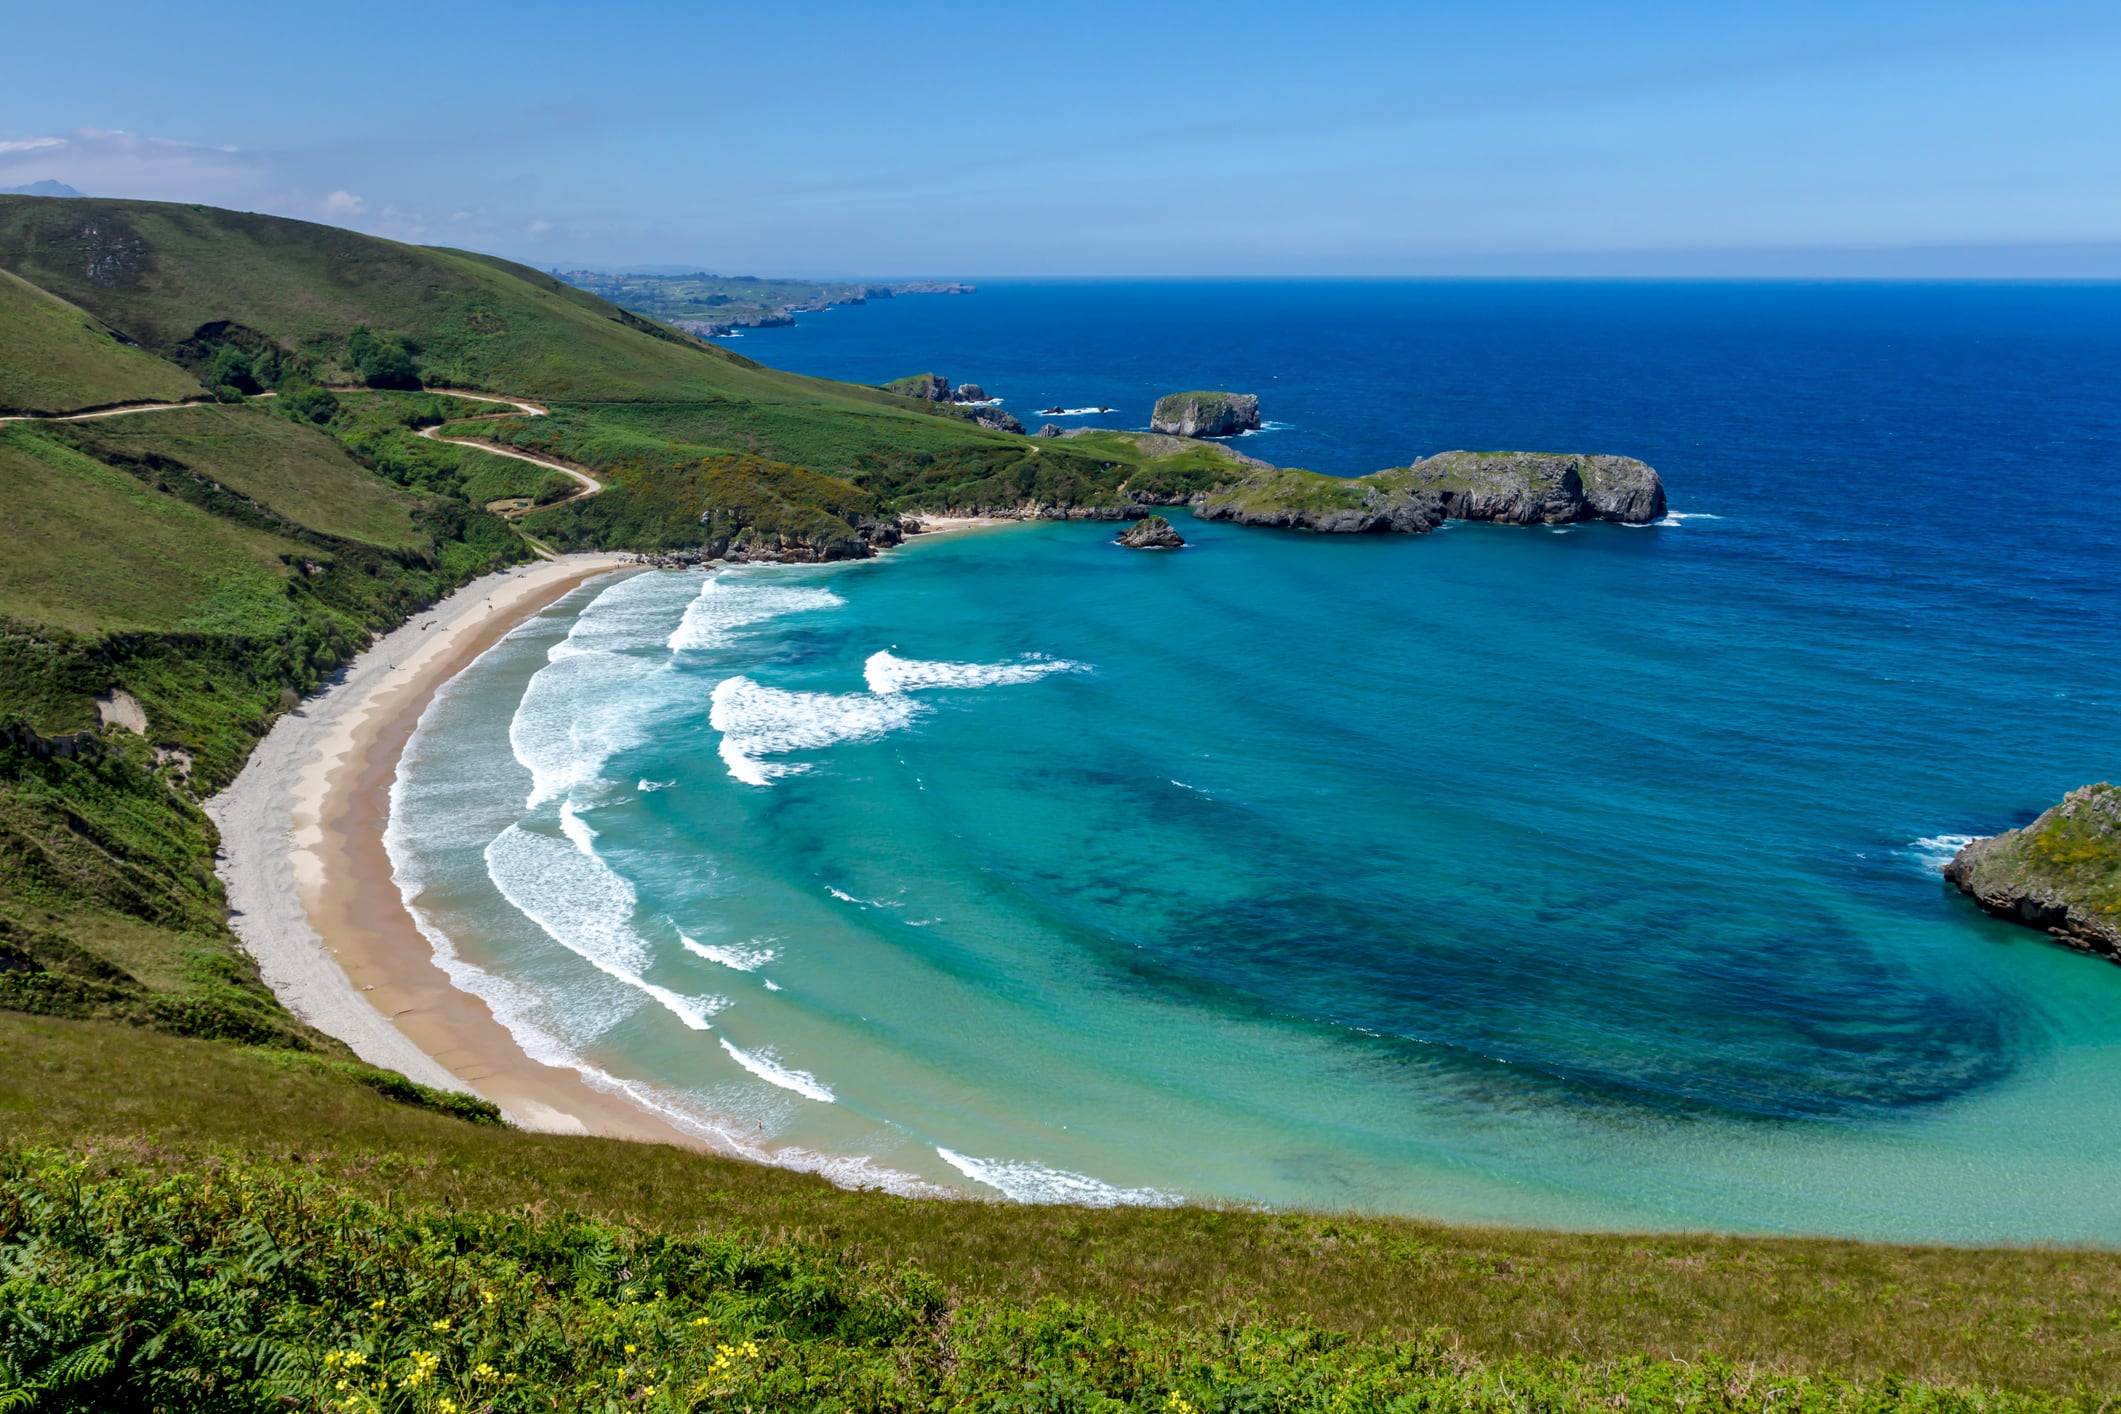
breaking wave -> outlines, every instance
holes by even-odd
[[[730,969],[743,972],[753,972],[778,957],[778,950],[761,945],[758,941],[748,944],[721,946],[704,944],[681,932],[679,936],[684,948],[696,955]]]
[[[762,1080],[822,1103],[835,1103],[836,1098],[833,1092],[810,1073],[783,1066],[770,1051],[750,1052],[736,1046],[725,1037],[717,1037],[723,1049],[745,1069]]]
[[[933,688],[977,688],[1028,683],[1055,673],[1089,671],[1088,664],[1031,654],[1014,663],[992,664],[927,661],[903,659],[886,650],[871,655],[864,664],[865,680],[872,694],[896,694]]]
[[[1026,1161],[972,1158],[938,1145],[935,1152],[948,1164],[973,1181],[997,1190],[1013,1202],[1028,1204],[1070,1204],[1095,1207],[1141,1206],[1176,1206],[1184,1201],[1181,1196],[1150,1188],[1121,1188],[1085,1175]]]
[[[507,902],[557,942],[603,973],[659,1003],[691,1030],[711,1030],[709,1018],[729,1002],[720,996],[686,997],[650,982],[642,974],[652,958],[652,948],[631,925],[637,902],[633,887],[590,851],[511,825],[485,849],[488,876]]]
[[[727,647],[741,629],[788,614],[842,607],[845,601],[830,590],[812,586],[788,586],[719,574],[709,578],[666,641],[671,652],[699,651]]]
[[[806,763],[767,763],[762,757],[822,749],[843,742],[872,739],[910,724],[920,712],[917,704],[896,695],[842,694],[788,691],[767,687],[740,675],[718,683],[712,695],[710,725],[723,735],[718,752],[733,777],[750,785],[767,786],[776,777],[808,770]]]

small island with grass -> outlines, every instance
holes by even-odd
[[[1968,842],[1945,869],[1945,877],[1995,916],[2045,931],[2064,945],[2121,963],[2121,789],[2101,782],[2074,790],[2024,828]]]

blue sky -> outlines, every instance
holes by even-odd
[[[51,177],[95,194],[193,200],[308,217],[411,240],[476,247],[546,266],[680,264],[733,272],[889,275],[1771,274],[2121,276],[2121,4],[1648,3],[1004,5],[393,4],[228,12],[116,2],[16,8],[0,117],[0,187]]]

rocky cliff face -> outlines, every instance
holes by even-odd
[[[2027,827],[1968,843],[1945,869],[1945,877],[1996,916],[2045,931],[2068,946],[2121,963],[2121,789],[2104,783],[2076,789]]]
[[[1229,436],[1261,426],[1257,396],[1205,391],[1195,391],[1168,395],[1159,399],[1153,410],[1151,428],[1157,433],[1193,438]]]
[[[1333,533],[1426,533],[1450,518],[1518,524],[1553,524],[1605,520],[1643,525],[1666,513],[1665,493],[1658,473],[1639,461],[1624,457],[1571,454],[1449,452],[1362,478],[1334,478],[1303,471],[1277,469],[1261,471],[1208,493],[1194,508],[1205,519]]]

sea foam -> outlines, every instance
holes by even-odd
[[[723,735],[718,752],[733,777],[750,785],[767,786],[775,778],[809,769],[804,764],[770,763],[760,758],[792,752],[818,750],[840,743],[872,739],[910,724],[919,713],[918,705],[898,695],[840,694],[787,691],[764,686],[740,675],[723,680],[713,691],[709,723]]]
[[[728,646],[740,630],[788,614],[842,607],[845,601],[828,589],[812,586],[780,585],[719,574],[708,579],[666,641],[671,652],[714,650]]]
[[[510,825],[485,850],[488,875],[503,897],[551,938],[610,977],[652,998],[692,1030],[711,1030],[709,1018],[729,1002],[720,996],[686,997],[644,979],[653,950],[631,925],[637,902],[633,887],[591,851]]]
[[[822,1103],[833,1103],[837,1100],[833,1092],[810,1073],[786,1067],[769,1051],[750,1052],[736,1046],[725,1037],[717,1037],[723,1049],[745,1069],[760,1079]]]
[[[1012,663],[993,664],[912,660],[901,658],[888,651],[880,651],[867,658],[864,667],[865,680],[872,694],[900,694],[919,690],[952,688],[969,689],[1028,683],[1056,673],[1089,671],[1087,664],[1033,654]]]
[[[1908,851],[1923,866],[1925,873],[1940,873],[1965,846],[1973,842],[1976,836],[1956,834],[1943,834],[1914,840],[1908,847]]]
[[[679,937],[684,948],[696,955],[736,971],[753,972],[778,957],[777,950],[763,945],[764,940],[755,940],[751,943],[720,946],[701,943],[680,931]]]
[[[1141,1206],[1176,1206],[1184,1201],[1181,1196],[1150,1188],[1121,1188],[1086,1175],[1019,1160],[973,1158],[937,1145],[936,1152],[948,1164],[973,1181],[1002,1192],[1011,1201],[1027,1204],[1073,1204],[1096,1207]]]

